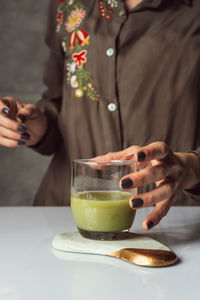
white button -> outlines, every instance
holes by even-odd
[[[114,112],[117,108],[116,104],[115,103],[112,103],[108,104],[108,109],[109,111]]]
[[[114,53],[114,49],[112,48],[108,48],[106,52],[107,56],[113,56]]]
[[[119,12],[119,16],[123,16],[125,13],[125,11],[124,10],[120,10]]]

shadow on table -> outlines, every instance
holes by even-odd
[[[183,244],[185,245],[194,243],[200,241],[200,237],[199,233],[200,227],[200,221],[199,223],[187,225],[186,227],[177,227],[166,229],[164,229],[157,231],[148,232],[147,235],[154,239],[158,240],[160,242],[169,247],[176,245],[180,245]]]

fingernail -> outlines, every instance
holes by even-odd
[[[121,184],[122,188],[129,188],[133,186],[133,180],[129,178],[126,178],[122,180]]]
[[[144,204],[143,199],[139,198],[136,198],[131,201],[132,202],[132,206],[133,208],[137,208],[142,206]]]
[[[141,162],[145,160],[146,159],[146,155],[145,152],[142,151],[138,153],[138,161]]]
[[[24,132],[22,133],[26,132],[27,128],[25,126],[21,125],[19,125],[17,130],[20,132]]]
[[[148,230],[150,230],[154,225],[152,221],[149,221],[147,224]]]
[[[6,116],[7,115],[9,114],[9,110],[7,108],[3,107],[2,110],[2,114],[3,112]]]
[[[26,117],[22,114],[19,114],[17,117],[23,122],[27,121],[26,120]]]
[[[30,135],[28,133],[24,133],[21,135],[21,139],[28,140],[30,140]]]
[[[18,145],[24,145],[25,143],[25,141],[18,140]]]

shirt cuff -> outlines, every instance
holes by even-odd
[[[52,118],[51,114],[48,114],[48,112],[45,112],[47,116],[47,130],[45,134],[42,138],[36,145],[30,146],[28,147],[39,153],[43,155],[50,155],[54,154],[59,147],[59,146],[61,142],[61,136],[59,132],[59,130],[56,124],[54,119]]]
[[[190,189],[184,190],[184,192],[186,196],[186,197],[190,197],[192,200],[200,202],[200,181],[199,183],[194,189]],[[200,147],[199,147],[195,150],[188,151],[188,153],[192,153],[196,154],[199,158],[200,160]]]

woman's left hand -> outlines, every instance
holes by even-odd
[[[135,209],[147,207],[151,206],[155,206],[151,214],[146,217],[143,222],[143,228],[147,231],[159,223],[162,218],[167,214],[171,206],[176,200],[180,194],[185,189],[194,189],[200,182],[200,158],[194,153],[173,153],[165,143],[161,142],[155,142],[144,147],[132,146],[122,151],[109,153],[97,158],[103,160],[133,159],[137,161],[138,165],[139,171],[127,175],[120,180],[120,186],[123,190],[127,190],[138,187],[144,186],[148,184],[155,183],[156,187],[155,189],[145,193],[137,195],[130,199],[130,206]]]

